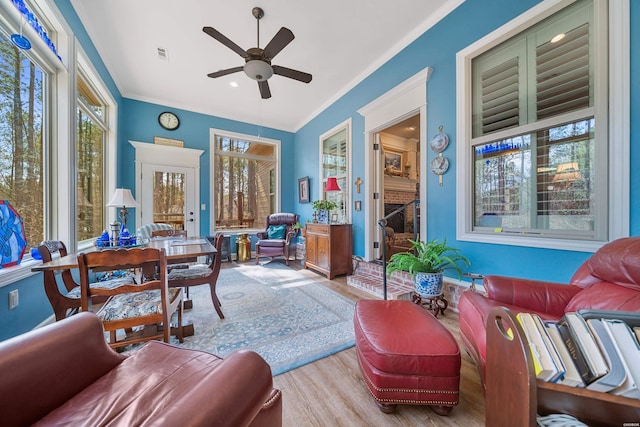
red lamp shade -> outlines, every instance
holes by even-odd
[[[337,179],[335,177],[331,177],[327,179],[327,182],[324,190],[325,192],[334,191],[341,191],[337,183]]]

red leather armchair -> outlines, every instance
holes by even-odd
[[[82,313],[0,343],[0,369],[2,376],[0,383],[0,410],[3,426],[37,425],[184,426],[282,426],[282,407],[281,392],[273,387],[270,367],[258,354],[250,351],[237,351],[223,359],[210,353],[181,348],[155,341],[149,343],[129,356],[117,353],[107,346],[101,322],[93,313]]]
[[[289,249],[291,241],[297,234],[297,231],[291,227],[298,222],[298,215],[291,213],[277,213],[268,216],[266,220],[266,228],[264,232],[257,233],[258,241],[255,246],[256,258],[256,264],[258,264],[260,256],[272,257],[280,256],[284,256],[287,266],[289,259]],[[284,232],[281,237],[274,238],[269,236],[269,228],[273,226],[284,226]]]
[[[640,311],[640,237],[621,238],[603,246],[579,267],[568,284],[564,284],[490,275],[483,278],[487,296],[471,291],[464,292],[460,299],[459,306],[460,334],[466,350],[475,361],[485,386],[486,348],[486,323],[491,309],[497,306],[507,307],[515,315],[519,312],[529,312],[536,313],[544,319],[559,320],[565,313],[587,308],[628,311]]]

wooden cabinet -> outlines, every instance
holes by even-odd
[[[352,273],[352,228],[351,224],[330,224],[308,223],[306,226],[306,258],[305,267],[318,271],[324,274],[331,280],[337,275]]]
[[[524,333],[512,313],[500,307],[496,307],[491,312],[487,322],[486,408],[486,425],[498,427],[505,426],[536,426],[536,412],[542,415],[557,413],[570,414],[590,426],[622,426],[626,423],[632,424],[640,421],[640,400],[579,388],[537,380],[534,373],[532,357],[524,338]]]

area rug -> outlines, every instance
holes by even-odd
[[[225,265],[221,270],[217,285],[217,291],[225,318],[221,320],[214,310],[208,285],[190,288],[190,296],[193,301],[193,309],[184,311],[184,322],[194,322],[195,336],[186,337],[182,345],[172,336],[172,342],[182,347],[202,350],[214,353],[223,357],[236,350],[247,349],[257,352],[270,364],[274,376],[351,347],[355,344],[353,326],[354,302],[317,283],[310,277],[276,261],[257,266],[241,264]]]

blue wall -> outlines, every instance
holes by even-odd
[[[123,107],[126,118],[119,123],[122,137],[119,141],[118,152],[118,184],[135,190],[135,150],[129,140],[152,143],[155,136],[183,140],[186,148],[205,150],[200,159],[200,203],[207,206],[206,211],[200,211],[200,235],[210,234],[210,156],[210,129],[214,128],[244,134],[260,136],[281,141],[282,158],[281,167],[281,207],[282,211],[293,211],[297,200],[297,179],[294,174],[293,162],[287,160],[294,149],[294,134],[292,133],[188,111],[124,98]],[[159,126],[157,118],[160,112],[170,110],[176,113],[180,119],[180,127],[174,131],[167,131]],[[134,223],[129,229],[135,229]]]
[[[353,178],[365,175],[363,162],[365,146],[362,117],[356,111],[428,65],[434,70],[428,83],[427,136],[434,135],[442,124],[451,141],[447,149],[450,165],[442,186],[429,174],[427,192],[427,239],[442,238],[460,248],[472,263],[470,271],[566,282],[577,268],[591,254],[587,253],[456,241],[456,165],[455,161],[456,139],[456,53],[539,3],[537,0],[467,0],[460,6],[344,96],[297,132],[295,156],[298,176],[306,175],[305,171],[312,171],[311,188],[316,189],[318,162],[318,136],[351,116],[353,120]],[[638,79],[632,79],[631,92],[631,164],[640,165],[638,142]],[[637,75],[639,56],[636,52],[640,42],[636,25],[640,20],[640,5],[631,1],[631,58],[631,76]],[[364,223],[363,212],[354,212],[354,253],[364,255]],[[631,235],[640,232],[639,201],[631,197]],[[638,192],[639,172],[632,166],[631,195]],[[420,149],[428,152],[428,163],[420,168],[428,172],[428,165],[434,154],[422,140]],[[299,205],[297,211],[306,217],[311,215],[310,205]]]
[[[428,84],[427,135],[434,135],[441,124],[450,137],[449,158],[453,160],[456,147],[455,56],[457,52],[537,4],[538,0],[468,0],[358,85],[294,134],[240,122],[128,99],[123,99],[92,44],[68,0],[56,0],[57,5],[70,25],[83,48],[109,88],[119,107],[118,158],[118,186],[134,188],[134,151],[128,141],[152,142],[154,136],[184,140],[186,147],[205,150],[201,162],[201,203],[207,204],[207,211],[201,213],[201,234],[209,234],[209,129],[214,128],[282,140],[282,210],[298,212],[303,220],[312,218],[311,204],[300,205],[297,201],[297,177],[310,176],[311,201],[318,198],[318,144],[319,136],[347,119],[352,118],[352,178],[364,177],[364,120],[356,111],[427,66],[434,68]],[[471,271],[561,281],[567,281],[580,263],[588,257],[588,253],[463,242],[456,242],[455,161],[451,162],[442,187],[438,186],[435,179],[429,179],[427,191],[427,239],[444,238],[461,248],[472,261]],[[0,301],[8,301],[7,292],[18,287],[20,291],[20,307],[9,312],[5,304],[0,304],[0,341],[33,328],[52,313],[42,287],[42,276],[37,275],[0,289]],[[639,79],[631,78],[631,173],[630,180],[631,194],[638,194],[640,182],[640,112]],[[631,76],[637,76],[640,70],[640,29],[640,3],[631,0]],[[364,205],[363,211],[353,212],[354,254],[364,255]],[[165,131],[157,125],[157,115],[163,110],[173,110],[181,117],[181,127],[173,132]],[[640,200],[631,196],[630,235],[640,235]],[[434,155],[423,141],[421,149],[429,153],[428,163]],[[353,190],[354,200],[364,200],[364,194],[357,195]],[[422,170],[427,171],[427,165],[422,165]]]

